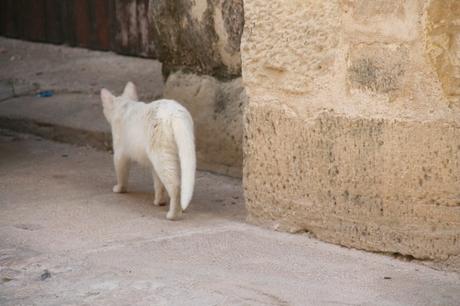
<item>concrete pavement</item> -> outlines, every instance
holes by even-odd
[[[110,147],[110,128],[103,116],[99,94],[101,88],[106,87],[118,95],[128,81],[132,81],[138,86],[140,98],[144,101],[151,101],[163,96],[163,78],[161,72],[161,63],[154,60],[123,56],[111,53],[22,41],[0,37],[0,127],[34,134],[50,139],[76,144],[87,144],[100,149]],[[45,98],[38,97],[37,92],[51,90],[55,95]]]
[[[307,236],[273,232],[247,224],[240,180],[198,172],[195,197],[182,221],[170,222],[165,219],[167,207],[153,207],[152,184],[149,171],[137,168],[133,170],[128,194],[115,194],[110,191],[115,181],[110,154],[83,147],[54,143],[32,136],[0,130],[0,305],[457,305],[460,300],[460,274],[438,271],[413,262],[405,262],[387,256],[346,249],[321,242]]]

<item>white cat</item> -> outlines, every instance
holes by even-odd
[[[166,219],[173,220],[179,218],[190,202],[193,194],[196,168],[196,158],[193,126],[193,122],[190,113],[176,101],[162,99],[148,104],[139,102],[135,85],[129,82],[126,86],[121,97],[115,97],[106,89],[101,89],[101,97],[104,114],[111,126],[113,141],[114,161],[118,184],[113,187],[113,192],[126,192],[130,162],[135,161],[144,166],[152,165],[155,195],[154,200],[154,205],[164,204],[164,187],[170,198],[170,207]]]

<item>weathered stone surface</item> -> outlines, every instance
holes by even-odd
[[[244,24],[243,1],[219,0],[152,0],[149,4],[154,31],[155,45],[158,57],[162,64],[163,74],[167,80],[163,97],[177,100],[184,104],[191,112],[195,121],[199,168],[235,176],[241,176],[242,160],[242,110],[246,100],[241,82],[241,67],[240,42]]]
[[[437,22],[433,10],[436,0],[428,7],[423,0],[291,1],[246,0],[245,5],[245,29],[242,41],[242,76],[248,96],[248,106],[245,116],[244,152],[245,156],[243,175],[248,209],[253,220],[289,231],[309,231],[321,239],[344,245],[376,251],[397,253],[432,259],[459,258],[460,250],[460,110],[444,84],[455,84],[452,65],[438,65],[443,59],[433,60],[430,44],[431,26]],[[446,15],[452,24],[456,24],[452,15]]]
[[[241,77],[227,82],[221,82],[211,76],[201,76],[178,72],[170,75],[165,85],[164,92],[164,97],[177,100],[185,106],[191,113],[194,120],[196,135],[198,165],[200,169],[204,169],[233,176],[241,176],[242,162],[242,149],[243,111],[246,101],[245,91],[241,83]]]
[[[451,103],[460,104],[460,2],[455,0],[435,0],[430,3],[428,10],[427,37],[427,47],[430,58],[442,84],[444,90]]]
[[[249,1],[245,6],[245,38],[242,47],[242,58],[245,63],[243,70],[245,84],[251,89],[255,88],[273,90],[278,89],[289,94],[303,94],[315,90],[315,80],[323,75],[325,71],[330,70],[334,63],[333,59],[338,42],[338,38],[335,34],[339,29],[338,8],[329,1],[306,1],[301,3],[297,1],[289,3],[285,1]]]
[[[376,251],[406,254],[419,258],[446,259],[452,255],[460,254],[460,123],[437,120],[424,122],[354,117],[327,111],[307,121],[276,106],[251,105],[247,115],[244,176],[247,205],[252,217],[287,231],[310,231],[320,239],[344,245]]]
[[[348,72],[347,74],[350,82],[350,87],[355,88],[364,89],[381,93],[391,93],[401,89],[405,71],[404,69],[409,57],[408,47],[402,46],[395,47],[384,44],[376,44],[371,46],[364,45],[359,45],[353,48],[350,53]]]
[[[219,78],[226,79],[240,76],[241,70],[241,63],[239,47],[244,24],[243,9],[243,0],[222,0],[151,0],[149,5],[151,22],[154,26],[154,36],[158,58],[163,64],[163,69],[166,76],[172,71],[184,69],[195,73],[212,75]]]

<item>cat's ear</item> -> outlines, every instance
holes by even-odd
[[[133,82],[128,82],[126,85],[122,96],[131,100],[138,101],[138,96],[136,87]]]
[[[113,107],[113,103],[114,97],[109,90],[108,90],[104,88],[101,91],[101,98],[104,109],[111,110]]]

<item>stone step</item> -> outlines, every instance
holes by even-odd
[[[0,103],[0,127],[26,133],[37,135],[49,139],[79,145],[89,145],[95,148],[104,150],[111,149],[111,137],[110,128],[106,120],[103,115],[98,95],[86,94],[60,94],[58,93],[51,97],[43,98],[35,95],[29,96],[16,97]]]

